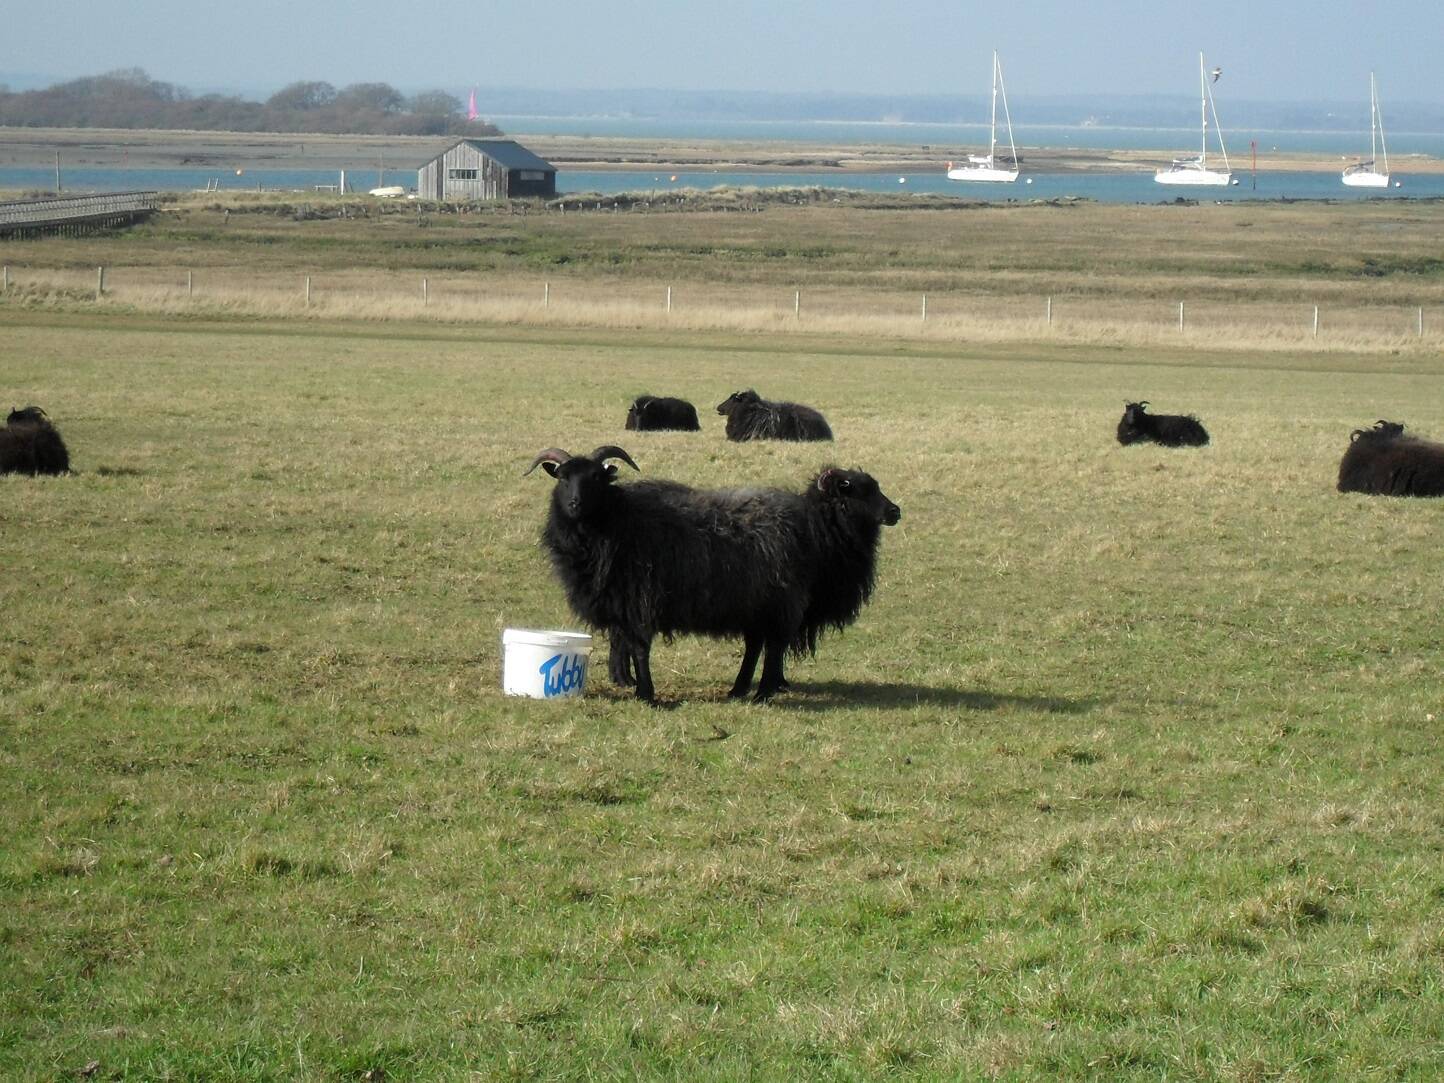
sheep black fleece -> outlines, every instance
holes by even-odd
[[[1168,447],[1191,446],[1201,446],[1209,444],[1209,435],[1197,418],[1192,415],[1149,415],[1145,409],[1149,403],[1145,401],[1126,403],[1124,413],[1117,427],[1117,441],[1125,446],[1136,442],[1151,441]]]
[[[63,440],[42,408],[32,405],[10,411],[5,428],[0,428],[0,474],[15,473],[30,475],[44,474],[57,475],[69,472],[69,455]]]
[[[644,481],[618,486],[609,458],[636,465],[622,448],[604,445],[589,456],[573,456],[558,447],[541,451],[527,473],[541,464],[557,482],[541,539],[576,616],[609,636],[613,653],[609,668],[614,681],[635,682],[638,699],[655,700],[649,653],[654,638],[688,634],[744,638],[744,657],[729,695],[740,697],[749,691],[759,656],[764,663],[755,698],[763,702],[785,685],[784,654],[812,652],[826,628],[841,629],[854,620],[873,589],[877,545],[882,525],[897,523],[901,513],[867,473],[827,467],[800,494],[774,489],[697,490],[672,481]]]
[[[832,441],[834,436],[823,415],[811,407],[789,402],[773,402],[761,399],[757,392],[751,389],[735,392],[717,406],[717,413],[727,416],[726,433],[728,439],[737,442],[764,439],[799,441]]]
[[[643,395],[636,398],[628,412],[625,428],[630,431],[700,431],[700,424],[694,404],[680,398]]]
[[[1404,434],[1404,424],[1381,420],[1370,430],[1353,430],[1350,445],[1341,459],[1337,484],[1338,491],[1381,495],[1425,497],[1444,496],[1444,445]]]

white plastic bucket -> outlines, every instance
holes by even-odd
[[[591,646],[591,636],[581,633],[519,629],[505,629],[503,633],[503,689],[505,694],[544,699],[579,696],[583,693]]]

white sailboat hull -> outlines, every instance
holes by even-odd
[[[1159,184],[1201,186],[1229,186],[1232,182],[1232,172],[1210,170],[1205,168],[1177,168],[1155,172],[1155,181]]]
[[[1370,157],[1343,170],[1341,178],[1343,185],[1351,187],[1387,189],[1390,185],[1390,173],[1375,76],[1371,71],[1370,77],[1371,111],[1371,138]],[[1378,168],[1382,151],[1382,171]]]
[[[1175,158],[1169,168],[1157,171],[1154,178],[1157,183],[1168,185],[1216,187],[1226,187],[1233,182],[1221,129],[1205,73],[1204,55],[1199,53],[1200,99],[1200,149],[1197,155]],[[1209,169],[1207,165],[1208,123],[1210,111],[1213,115],[1214,125],[1224,166],[1223,170]],[[1215,80],[1220,70],[1215,69]]]
[[[1016,181],[1020,173],[1018,157],[998,55],[994,50],[993,57],[992,110],[990,121],[989,149],[987,155],[969,155],[968,160],[961,164],[947,163],[946,178],[951,181],[970,183],[1007,183]],[[1001,93],[1008,134],[1009,153],[1005,156],[998,153],[997,127],[997,102]]]
[[[1003,183],[1016,181],[1019,175],[1019,170],[1008,170],[985,166],[953,167],[946,172],[947,179],[954,181]]]

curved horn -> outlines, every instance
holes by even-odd
[[[600,464],[611,458],[616,458],[620,459],[632,467],[635,471],[640,472],[639,468],[624,449],[614,445],[605,445],[597,448],[589,457],[596,462]]]
[[[1150,404],[1148,400],[1140,400],[1137,405],[1141,407],[1145,407]]]
[[[539,453],[522,476],[525,477],[535,470],[537,466],[544,462],[551,462],[559,464],[564,463],[573,457],[570,453],[562,449],[554,447],[546,449]]]

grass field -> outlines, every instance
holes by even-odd
[[[1086,204],[986,204],[959,199],[867,196],[801,191],[698,194],[614,210],[496,209],[460,214],[402,203],[272,194],[181,196],[146,227],[117,236],[10,241],[3,254],[14,302],[36,308],[108,309],[192,318],[291,318],[734,333],[755,332],[917,340],[950,345],[1033,342],[1102,346],[1437,355],[1444,347],[1444,262],[1436,243],[1444,224],[1444,202],[1409,200],[1359,204],[1273,203],[1125,206]],[[106,296],[96,306],[97,267],[106,267]]]
[[[77,473],[62,479],[0,478],[0,817],[0,1075],[6,1078],[223,1079],[1434,1079],[1444,1072],[1444,776],[1439,761],[1438,504],[1337,494],[1333,479],[1350,430],[1386,416],[1444,435],[1438,350],[1320,351],[1004,342],[983,346],[879,336],[166,315],[12,296],[0,305],[0,403],[40,402],[63,429]],[[789,669],[795,688],[764,707],[725,701],[740,645],[687,639],[653,652],[662,710],[639,705],[606,684],[600,646],[582,702],[510,701],[499,694],[501,629],[574,626],[537,544],[551,482],[520,474],[540,448],[624,445],[645,473],[704,485],[801,484],[826,460],[867,468],[904,513],[883,539],[877,594],[856,625]],[[728,445],[710,405],[745,386],[821,406],[839,437],[835,447]],[[1200,414],[1215,442],[1194,453],[1117,446],[1112,435],[1124,398]],[[692,398],[705,418],[698,435],[623,433],[627,401],[645,390]],[[32,265],[105,242],[32,247]]]

